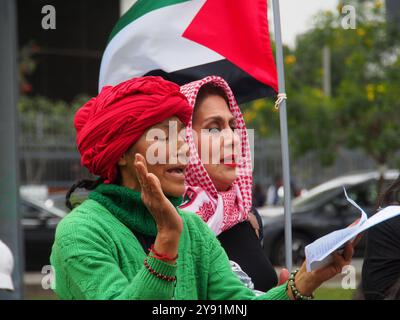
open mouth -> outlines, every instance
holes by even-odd
[[[184,179],[185,174],[186,166],[182,165],[180,166],[175,166],[168,169],[165,171],[170,175],[179,178]]]

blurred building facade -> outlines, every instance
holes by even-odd
[[[97,94],[98,86],[98,80],[101,58],[111,30],[120,16],[122,7],[126,8],[130,4],[125,0],[94,0],[76,1],[54,0],[17,0],[18,28],[18,44],[20,52],[20,69],[26,83],[21,86],[21,92],[26,98],[43,97],[51,101],[63,101],[69,103],[80,95],[92,96]],[[67,118],[63,114],[47,113],[39,110],[33,113],[20,112],[20,171],[22,184],[47,184],[53,187],[65,187],[77,178],[88,175],[85,171],[80,168],[79,157],[75,147],[75,140],[71,117]],[[42,8],[48,5],[55,7],[55,29],[43,29],[42,20],[47,13],[42,13]],[[22,63],[23,55],[29,48],[31,56],[28,62]],[[33,72],[23,72],[32,68],[33,63]]]
[[[119,17],[133,4],[136,0],[94,0],[74,1],[56,0],[17,0],[19,47],[21,51],[27,44],[33,43],[37,49],[33,57],[35,64],[35,71],[26,77],[29,85],[26,96],[43,96],[49,99],[70,102],[77,96],[84,94],[90,96],[97,95],[98,79],[101,59],[109,34]],[[88,176],[87,171],[80,166],[79,155],[76,149],[72,117],[67,118],[63,115],[38,112],[34,114],[20,114],[20,175],[22,184],[46,184],[54,188],[68,188],[74,181]],[[341,150],[333,166],[327,167],[321,166],[318,157],[312,153],[299,159],[291,158],[291,171],[296,183],[300,187],[308,188],[321,182],[345,173],[376,168],[376,164],[361,152],[354,150]],[[256,136],[254,148],[254,180],[265,188],[272,183],[273,177],[281,173],[281,155],[279,139],[264,139]],[[43,30],[41,23],[43,17],[42,8],[46,5],[52,5],[56,10],[56,30]],[[387,0],[387,5],[395,12],[400,6],[399,2]]]

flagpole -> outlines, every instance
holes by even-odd
[[[278,74],[279,94],[278,99],[281,97],[279,105],[281,139],[282,166],[284,187],[284,206],[285,228],[285,255],[286,267],[289,271],[292,270],[292,234],[291,211],[291,201],[290,178],[289,153],[288,140],[287,117],[286,105],[284,65],[282,44],[281,27],[280,15],[279,0],[273,0],[273,6],[274,28],[276,51],[276,61]]]

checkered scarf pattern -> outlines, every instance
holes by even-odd
[[[244,119],[232,91],[224,79],[217,76],[209,76],[201,80],[192,82],[181,87],[181,91],[188,99],[190,105],[194,108],[197,95],[201,87],[207,83],[211,83],[222,88],[225,92],[228,98],[230,110],[236,121],[236,131],[239,136],[240,141],[241,152],[239,160],[239,164],[236,169],[236,178],[229,190],[224,192],[218,192],[204,166],[200,159],[193,137],[192,120],[190,120],[186,128],[186,139],[190,149],[189,162],[186,172],[185,182],[187,189],[197,190],[193,194],[207,194],[208,201],[201,201],[202,205],[196,208],[191,208],[207,222],[210,218],[210,206],[215,214],[218,209],[218,198],[222,197],[223,209],[223,219],[220,229],[220,233],[247,219],[252,205],[252,171],[250,147]]]

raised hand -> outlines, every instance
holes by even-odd
[[[179,239],[183,228],[183,222],[176,209],[164,194],[162,190],[160,181],[153,173],[149,173],[147,169],[147,164],[145,158],[140,154],[135,154],[135,163],[134,163],[141,190],[141,197],[143,202],[153,217],[157,225],[158,233],[154,247],[156,251],[172,256],[176,256],[178,248]]]
[[[304,295],[310,295],[324,282],[328,280],[341,273],[344,266],[349,265],[351,262],[352,257],[354,253],[354,248],[353,243],[350,242],[345,245],[342,255],[337,252],[332,254],[333,260],[331,263],[325,266],[309,272],[306,271],[306,263],[304,262],[296,276],[295,280],[296,286],[300,293]]]

